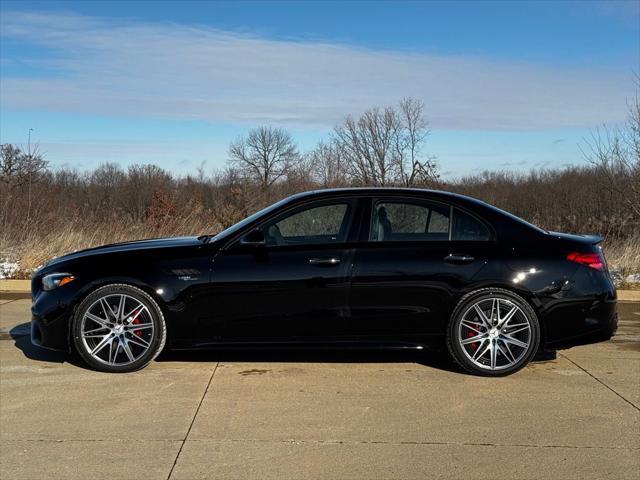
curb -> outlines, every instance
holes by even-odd
[[[12,280],[2,279],[0,282],[0,300],[7,300],[26,299],[31,298],[31,280]]]
[[[636,302],[640,302],[640,290],[617,290],[618,297],[618,301]]]
[[[10,300],[27,299],[31,299],[31,293],[23,291],[0,291],[0,300]]]

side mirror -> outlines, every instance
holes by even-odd
[[[263,232],[259,230],[253,230],[244,236],[239,240],[241,245],[258,247],[259,246],[266,246],[266,240]]]

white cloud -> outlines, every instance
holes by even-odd
[[[348,113],[356,113],[370,106],[394,103],[406,95],[424,99],[433,129],[520,130],[593,126],[603,122],[617,123],[625,117],[625,101],[633,92],[632,71],[591,70],[494,61],[482,58],[369,50],[340,44],[272,40],[201,27],[161,23],[152,24],[115,21],[80,16],[5,12],[2,17],[2,36],[47,47],[53,53],[44,58],[4,59],[25,62],[56,72],[49,76],[2,76],[2,102],[5,108],[29,109],[175,119],[198,119],[236,123],[279,123],[298,126],[329,127]]]
[[[45,159],[50,161],[53,167],[62,167],[75,168],[82,171],[92,169],[105,162],[114,162],[125,168],[132,164],[154,164],[173,171],[178,174],[193,173],[200,165],[208,172],[214,165],[221,166],[227,154],[226,145],[212,146],[199,143],[171,142],[164,143],[154,142],[123,143],[106,142],[76,142],[64,143],[46,142],[38,143],[38,151],[44,154]]]

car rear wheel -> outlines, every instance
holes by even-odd
[[[540,338],[540,329],[537,317],[530,305],[520,296],[507,290],[495,288],[486,288],[469,293],[462,298],[455,310],[450,321],[447,333],[447,346],[454,360],[466,370],[475,374],[487,376],[504,376],[520,370],[532,359],[538,349]]]
[[[86,297],[77,309],[72,326],[73,339],[76,350],[88,365],[97,370],[116,373],[123,373],[137,370],[149,364],[163,349],[166,339],[166,328],[162,312],[156,302],[145,292],[133,286],[122,284],[112,284],[98,289]]]

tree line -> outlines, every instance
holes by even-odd
[[[357,117],[348,116],[309,152],[301,152],[292,135],[283,129],[269,126],[255,128],[231,142],[226,166],[207,175],[201,168],[197,174],[177,176],[155,165],[132,165],[126,168],[112,162],[84,172],[66,168],[52,168],[38,151],[7,144],[0,146],[0,257],[18,257],[24,265],[34,266],[65,251],[115,241],[158,236],[213,233],[234,223],[275,200],[297,192],[318,188],[352,186],[398,186],[435,188],[474,196],[511,212],[546,229],[582,233],[602,233],[611,241],[637,241],[640,216],[640,107],[637,98],[630,107],[628,123],[620,128],[598,130],[584,145],[585,165],[557,169],[533,170],[525,173],[489,172],[448,180],[439,177],[436,159],[427,153],[427,142],[430,132],[422,103],[409,97],[395,106],[369,109]]]

